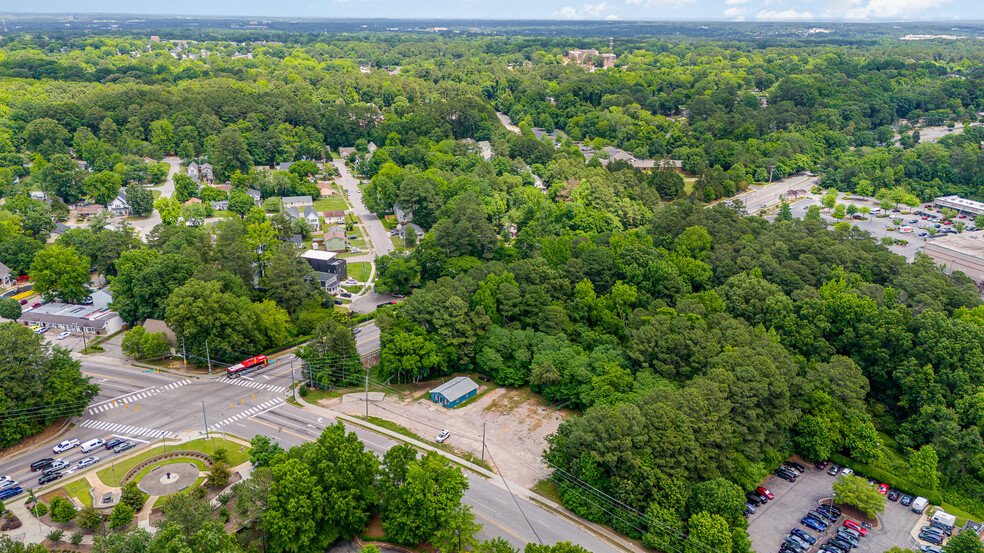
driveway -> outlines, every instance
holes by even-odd
[[[748,214],[758,213],[761,209],[768,209],[780,204],[780,195],[786,196],[791,189],[808,191],[817,184],[818,178],[807,173],[795,175],[768,185],[760,186],[755,185],[751,186],[745,191],[728,200],[741,200]]]
[[[790,483],[775,476],[770,476],[763,485],[775,494],[775,499],[758,507],[756,513],[750,516],[748,532],[754,551],[761,553],[776,551],[791,528],[800,528],[818,539],[810,553],[815,553],[820,545],[836,533],[836,528],[843,524],[844,517],[821,534],[802,525],[799,520],[809,511],[816,508],[823,499],[826,504],[831,498],[834,478],[806,463],[807,471],[799,477],[795,483]],[[880,553],[895,546],[918,550],[909,533],[921,517],[897,502],[888,501],[885,512],[879,518],[879,526],[869,531],[860,544],[852,553]]]
[[[364,205],[361,199],[361,193],[358,180],[352,176],[347,166],[340,159],[332,162],[341,175],[336,181],[348,194],[349,201],[352,205],[352,212],[361,219],[367,230],[370,243],[370,252],[374,253],[376,257],[385,255],[394,250],[391,242],[389,233],[375,214],[369,211]]]
[[[181,167],[181,159],[173,156],[165,157],[163,161],[169,164],[169,168],[168,175],[164,183],[158,187],[149,187],[150,190],[155,190],[159,191],[161,197],[172,197],[175,189],[173,177]],[[139,237],[145,240],[148,233],[161,222],[160,214],[155,209],[147,219],[131,221],[129,223],[137,232]]]

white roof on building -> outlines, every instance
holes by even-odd
[[[439,393],[449,400],[455,400],[478,388],[478,385],[468,377],[462,376],[453,379],[430,391],[430,393]]]
[[[942,202],[951,203],[962,207],[966,209],[984,211],[984,203],[963,198],[956,195],[949,196],[937,197],[935,201],[939,203]]]
[[[302,258],[309,259],[323,260],[326,261],[333,259],[336,255],[334,252],[329,252],[318,250],[306,250],[301,256]]]

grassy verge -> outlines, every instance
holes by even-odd
[[[196,451],[211,454],[217,449],[224,448],[227,452],[229,466],[236,466],[248,460],[248,448],[240,453],[241,444],[220,438],[213,438],[210,440],[200,439],[185,443],[173,443],[166,446],[158,446],[143,452],[135,456],[116,463],[115,470],[116,479],[114,480],[113,467],[104,468],[97,473],[99,480],[108,486],[120,487],[123,476],[132,468],[141,462],[157,455],[171,451],[179,450]]]
[[[335,194],[333,197],[321,198],[314,202],[314,208],[320,212],[327,211],[346,210],[348,206],[343,198],[339,197],[342,194]]]
[[[417,435],[412,431],[394,422],[379,418],[370,416],[368,422],[375,425],[392,431],[421,442],[427,443],[434,447],[461,458],[473,464],[481,467],[491,472],[495,472],[489,464],[474,456],[469,452],[452,447],[448,445],[435,443],[428,439],[425,439]]]
[[[347,267],[348,276],[360,282],[365,282],[371,271],[369,262],[355,262],[357,263],[348,264]]]
[[[340,397],[344,394],[336,390],[309,389],[304,399],[306,402],[313,403],[317,403],[319,400]]]
[[[158,467],[174,464],[183,463],[193,463],[201,471],[207,470],[203,462],[197,459],[187,458],[178,458],[174,459],[169,459],[146,467],[135,476],[133,480],[137,482],[152,470]]]
[[[543,497],[551,500],[558,504],[563,504],[559,492],[558,487],[554,481],[550,479],[544,479],[539,481],[533,486],[532,491]]]
[[[92,506],[92,498],[90,492],[93,489],[86,479],[83,478],[67,484],[63,488],[68,495],[78,499],[86,506]]]

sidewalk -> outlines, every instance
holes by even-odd
[[[351,416],[308,403],[298,394],[293,394],[294,399],[306,410],[319,413],[332,418],[365,428],[377,433],[426,451],[432,451],[471,471],[484,477],[497,486],[538,504],[555,514],[563,517],[573,524],[603,540],[625,551],[644,553],[644,550],[608,528],[583,519],[575,515],[562,506],[519,485],[509,481],[486,469],[429,444]]]
[[[18,529],[5,532],[3,534],[8,536],[15,541],[20,541],[26,544],[37,543],[41,543],[49,532],[55,529],[42,523],[31,514],[25,505],[26,497],[22,496],[15,500],[4,504],[6,509],[14,513],[22,521],[22,526]]]

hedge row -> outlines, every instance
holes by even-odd
[[[920,487],[908,480],[878,468],[854,460],[839,454],[833,453],[829,456],[832,462],[851,468],[857,473],[880,481],[908,495],[925,497],[930,503],[941,506],[944,501],[941,493]]]

